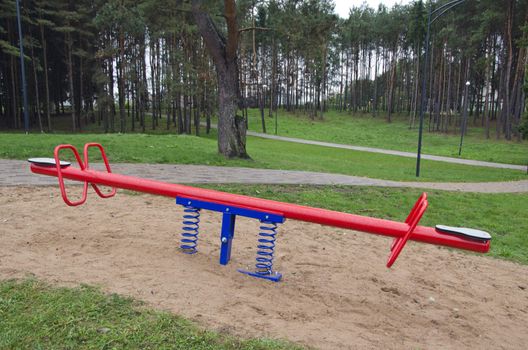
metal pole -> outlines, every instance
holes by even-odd
[[[461,154],[462,147],[463,143],[463,140],[466,129],[467,120],[468,106],[468,90],[470,83],[468,80],[465,85],[464,98],[464,111],[462,124],[461,129],[461,138],[459,148],[459,157]]]
[[[21,70],[21,87],[23,96],[24,112],[24,123],[25,133],[28,134],[29,132],[29,120],[27,92],[27,88],[25,72],[24,55],[23,42],[23,38],[21,22],[20,7],[20,3],[19,5],[20,0],[16,0],[16,7],[18,27],[19,37],[20,62]]]
[[[431,0],[429,3],[429,9],[427,25],[427,29],[425,43],[425,58],[423,67],[422,72],[422,90],[420,106],[420,113],[419,134],[417,152],[416,177],[420,177],[420,169],[421,153],[422,143],[423,127],[424,111],[426,88],[427,78],[427,67],[429,63],[429,50],[430,30],[431,24],[444,14],[449,10],[459,5],[466,0],[455,0],[441,6],[433,11],[431,6],[433,6]],[[434,18],[431,17],[435,14]]]
[[[427,74],[427,69],[429,58],[429,45],[430,31],[432,11],[432,5],[430,2],[429,9],[426,37],[425,42],[425,57],[422,72],[422,86],[420,107],[419,124],[419,134],[417,154],[416,173],[416,177],[420,177],[420,166],[421,156],[422,140],[423,128],[424,110],[426,90]]]
[[[278,119],[277,121],[278,115],[278,105],[276,106],[275,115],[275,135],[277,135],[278,129]]]
[[[278,131],[278,112],[279,106],[280,108],[278,96],[277,97],[277,101],[275,113],[275,135],[277,135]],[[280,91],[279,93],[278,95],[280,95]],[[280,88],[279,86],[278,88]]]

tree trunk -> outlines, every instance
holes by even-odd
[[[246,150],[246,125],[243,117],[235,115],[241,101],[240,97],[237,52],[239,35],[236,14],[236,5],[234,0],[225,0],[224,5],[228,36],[227,41],[216,27],[208,13],[202,7],[202,0],[192,0],[192,12],[202,37],[209,52],[213,59],[217,74],[219,98],[218,141],[218,152],[229,158],[235,157],[248,158]]]
[[[322,81],[320,91],[322,91],[322,101],[319,101],[319,105],[320,119],[324,118],[325,105],[326,97],[325,88],[326,90],[326,77],[327,73],[326,68],[327,58],[327,54],[328,48],[327,43],[324,44],[323,53],[323,62]]]
[[[16,81],[17,81],[15,72],[16,66],[14,62],[14,56],[10,56],[10,67],[11,89],[11,95],[12,93],[11,102],[11,111],[13,118],[13,123],[12,125],[15,129],[19,127],[19,112],[17,95],[16,90],[17,92],[17,85]]]
[[[48,71],[47,50],[47,46],[46,41],[44,35],[44,29],[43,25],[40,25],[41,43],[42,43],[44,71],[45,86],[46,100],[45,98],[46,111],[46,115],[48,127],[48,132],[51,132],[52,128],[51,124],[50,107],[50,97],[49,86]]]
[[[486,62],[485,79],[486,86],[485,89],[486,90],[484,106],[485,130],[485,134],[487,139],[491,138],[490,137],[490,108],[489,110],[491,91],[491,64],[490,54],[487,50],[491,51],[489,42],[486,46],[486,59],[490,59],[490,62]]]
[[[40,107],[39,88],[36,63],[34,52],[34,46],[35,45],[31,44],[31,54],[32,64],[34,79],[35,89],[36,109],[38,118],[39,128],[40,132],[43,133],[43,129],[41,113]]]
[[[72,51],[72,46],[73,46],[71,34],[67,32],[67,36],[66,40],[67,44],[68,73],[70,92],[70,98],[72,118],[72,131],[76,133],[76,112],[74,94],[73,72]]]
[[[511,140],[511,114],[510,95],[510,91],[511,83],[510,85],[511,72],[513,57],[512,29],[513,15],[513,0],[509,0],[508,3],[508,8],[507,12],[505,33],[506,37],[507,55],[507,60],[504,83],[504,104],[503,108],[505,112],[503,115],[505,116],[504,123],[505,121],[505,137],[507,140]]]
[[[118,93],[120,116],[120,132],[125,134],[126,130],[125,104],[125,63],[124,50],[125,52],[124,43],[124,33],[122,28],[120,28],[119,35],[119,73],[118,77],[119,81],[118,88]]]
[[[391,65],[391,68],[389,82],[387,98],[388,102],[387,105],[387,120],[390,124],[391,122],[391,116],[393,111],[394,97],[394,89],[396,72],[397,58],[397,57],[396,48],[393,52],[394,58],[393,56],[393,61]]]

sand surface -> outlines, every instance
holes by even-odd
[[[282,338],[321,349],[526,349],[528,345],[528,266],[412,242],[407,245],[392,269],[384,268],[391,240],[383,237],[289,220],[280,226],[275,267],[285,276],[280,284],[248,277],[235,270],[253,265],[258,229],[258,221],[238,218],[231,263],[226,266],[218,265],[220,214],[204,211],[202,217],[199,252],[193,256],[178,252],[182,210],[169,198],[140,195],[118,194],[115,198],[103,200],[91,194],[86,205],[74,208],[66,207],[55,187],[0,187],[0,279],[17,278],[32,275],[55,284],[72,285],[83,283],[99,285],[107,292],[116,292],[143,300],[155,307],[184,315],[205,327],[242,336]],[[412,203],[401,203],[410,208]]]

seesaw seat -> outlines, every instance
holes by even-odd
[[[50,167],[55,167],[56,163],[54,158],[30,158],[29,157],[28,162],[41,166]],[[71,163],[66,161],[60,160],[61,169],[62,168],[72,165],[71,164]]]
[[[474,239],[482,240],[483,241],[488,241],[492,239],[489,233],[480,230],[462,227],[454,227],[443,225],[436,225],[435,227],[438,232],[444,233],[458,235]]]

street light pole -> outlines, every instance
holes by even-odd
[[[429,59],[429,46],[430,34],[431,18],[432,14],[431,10],[433,5],[430,2],[429,9],[426,37],[425,42],[425,57],[423,66],[422,71],[422,79],[421,100],[420,104],[419,127],[419,134],[417,156],[416,173],[416,177],[420,177],[420,162],[421,158],[422,138],[423,130],[424,110],[426,90],[427,72],[428,63]]]
[[[275,110],[275,135],[277,135],[278,129],[278,107],[279,109],[278,103]]]
[[[24,58],[23,39],[20,10],[20,0],[16,0],[16,9],[18,26],[19,38],[20,61],[21,71],[21,87],[23,96],[24,112],[24,123],[25,133],[28,134],[29,132],[29,113],[28,109],[27,88],[25,70]]]
[[[427,29],[425,43],[425,57],[422,72],[422,83],[419,122],[419,134],[417,152],[416,177],[420,177],[420,166],[421,156],[422,140],[423,128],[424,112],[427,77],[427,68],[429,64],[429,50],[430,30],[431,24],[444,14],[449,10],[463,3],[466,0],[453,0],[441,6],[433,11],[431,1],[429,4],[429,9],[427,25]]]
[[[467,120],[468,108],[468,89],[470,85],[470,81],[466,81],[464,95],[464,106],[463,119],[461,127],[461,138],[459,148],[459,157],[461,154],[462,147],[464,135],[466,131]]]

